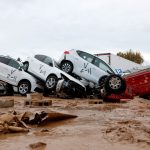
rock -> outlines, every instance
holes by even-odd
[[[29,147],[33,149],[35,149],[40,147],[44,147],[48,144],[42,142],[38,142],[36,143],[30,144]]]

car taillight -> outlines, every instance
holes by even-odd
[[[64,54],[70,54],[70,52],[69,51],[65,51]]]

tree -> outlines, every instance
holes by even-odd
[[[130,49],[129,51],[123,52],[118,52],[117,55],[118,56],[122,57],[129,60],[139,64],[142,64],[144,61],[143,57],[140,52],[135,51],[137,52],[135,52]]]

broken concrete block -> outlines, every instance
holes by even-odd
[[[29,93],[31,94],[27,94],[27,99],[29,100],[33,100],[31,101],[36,100],[42,100],[43,94],[41,93]]]
[[[4,132],[14,133],[23,132],[29,132],[29,129],[23,128],[22,127],[10,126],[7,124],[5,124],[4,127]]]
[[[13,107],[14,105],[14,98],[12,97],[0,97],[0,108],[2,108]]]
[[[34,106],[51,106],[52,104],[52,100],[42,100],[40,101],[33,101],[32,104]]]
[[[89,104],[102,104],[103,102],[103,100],[89,100]]]
[[[26,106],[30,105],[35,106],[51,106],[52,104],[52,100],[36,100],[32,101],[28,100],[24,100],[24,105]]]

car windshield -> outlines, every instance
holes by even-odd
[[[14,68],[19,69],[20,65],[18,62],[12,59],[10,59],[10,62],[9,60],[8,65]]]

